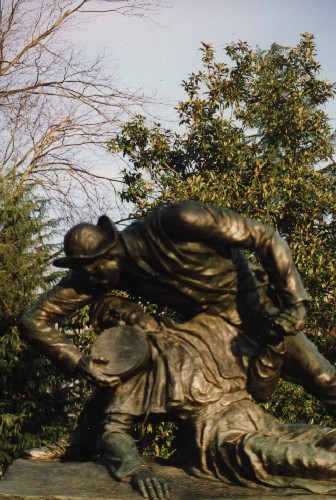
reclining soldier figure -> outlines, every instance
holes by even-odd
[[[189,468],[196,476],[216,478],[224,483],[260,489],[279,488],[302,488],[315,493],[336,492],[336,430],[307,424],[283,424],[261,410],[251,399],[247,391],[247,377],[251,369],[257,370],[277,352],[279,361],[277,370],[264,371],[259,389],[265,387],[266,379],[274,386],[279,375],[279,369],[284,356],[284,340],[278,340],[262,347],[251,343],[249,338],[229,325],[218,315],[200,313],[185,322],[177,322],[164,317],[155,319],[139,309],[136,315],[141,328],[125,326],[110,328],[129,306],[127,300],[107,294],[94,308],[93,319],[97,331],[101,331],[101,352],[107,356],[110,348],[112,358],[123,349],[117,345],[124,334],[127,343],[133,338],[142,361],[132,373],[123,374],[123,382],[115,389],[103,389],[106,397],[104,415],[99,427],[97,449],[115,478],[122,481],[130,481],[144,497],[164,499],[169,497],[168,485],[164,477],[158,475],[139,454],[132,435],[134,424],[152,415],[176,417],[189,424],[193,432],[187,447],[195,451],[190,455]],[[150,356],[144,356],[140,341],[147,345]],[[130,308],[135,313],[138,306],[134,305]],[[258,379],[254,379],[254,386],[258,388]],[[107,368],[101,365],[105,374]]]

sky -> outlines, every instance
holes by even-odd
[[[314,34],[317,46],[317,58],[323,69],[322,77],[336,82],[336,59],[335,55],[336,43],[336,0],[168,0],[170,6],[163,8],[149,19],[122,16],[116,14],[99,16],[87,23],[83,31],[74,33],[74,41],[82,45],[88,57],[92,57],[105,47],[108,63],[116,69],[115,73],[121,85],[134,89],[142,89],[149,94],[156,94],[157,99],[169,103],[172,107],[185,96],[180,83],[192,72],[198,71],[201,67],[201,54],[199,50],[201,42],[212,43],[216,49],[218,58],[224,57],[223,46],[232,41],[242,40],[247,41],[252,48],[268,49],[274,42],[286,46],[293,46],[299,42],[301,33],[309,32]],[[327,110],[331,118],[336,118],[336,103],[328,105]],[[165,112],[168,119],[173,116],[172,109],[167,107]]]

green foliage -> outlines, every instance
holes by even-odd
[[[89,355],[93,343],[96,338],[96,334],[90,324],[90,306],[86,306],[83,308],[76,311],[68,317],[63,320],[61,325],[59,325],[60,329],[65,332],[69,340],[82,352]],[[70,425],[73,429],[77,423],[77,419],[83,408],[86,399],[92,391],[92,385],[83,378],[79,377],[79,378],[74,379],[69,387],[69,392],[66,405],[66,410],[71,420]]]
[[[335,421],[333,417],[327,413],[324,405],[312,396],[305,393],[303,388],[292,383],[281,380],[270,401],[261,405],[266,410],[282,422],[291,423],[306,423],[331,427],[335,427]]]
[[[305,32],[296,47],[290,48],[273,44],[268,51],[252,50],[246,42],[233,43],[225,47],[226,58],[224,62],[217,60],[212,46],[204,43],[201,49],[203,68],[190,76],[182,83],[187,98],[178,104],[179,126],[177,131],[169,130],[156,123],[151,127],[141,115],[126,125],[120,135],[109,144],[111,152],[122,154],[129,162],[129,167],[124,172],[124,188],[121,195],[124,200],[134,203],[134,215],[139,218],[154,207],[185,200],[198,200],[230,208],[245,216],[259,220],[274,227],[288,241],[305,285],[312,297],[307,332],[331,361],[336,361],[335,339],[336,307],[336,244],[336,185],[334,156],[335,148],[335,135],[323,106],[335,95],[335,85],[319,78],[320,66],[316,59],[314,37]]]
[[[150,422],[146,424],[136,424],[135,429],[136,435],[140,433],[139,446],[140,451],[145,455],[151,457],[159,457],[165,459],[171,458],[176,450],[174,446],[175,435],[177,430],[177,426],[174,422],[166,421],[155,423]]]
[[[14,325],[18,315],[29,303],[32,291],[39,287],[43,286],[44,280],[43,276],[48,262],[50,250],[44,241],[45,237],[46,225],[43,220],[45,209],[44,201],[34,198],[31,188],[19,188],[20,178],[10,174],[0,179],[0,260],[1,264],[0,273],[1,286],[0,291],[0,298],[2,306],[0,314],[2,327],[6,328]]]
[[[34,298],[37,291],[41,291],[52,276],[47,277],[47,273],[51,251],[47,239],[53,225],[45,220],[45,203],[36,196],[33,186],[21,187],[19,178],[10,172],[0,179],[0,298],[1,302],[0,317],[1,322],[0,339],[0,464],[5,465],[25,448],[41,442],[44,439],[53,439],[67,426],[67,417],[63,408],[68,390],[64,384],[64,379],[59,372],[52,368],[48,360],[42,358],[29,347],[20,337],[15,326],[18,317],[27,309]]]
[[[64,319],[60,327],[68,336],[72,341],[78,348],[81,352],[88,354],[93,343],[96,337],[95,333],[90,325],[90,306],[85,306],[85,307],[75,312],[71,315]]]

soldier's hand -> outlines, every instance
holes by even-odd
[[[170,490],[168,485],[165,479],[157,474],[148,466],[142,466],[132,473],[131,482],[134,488],[140,492],[144,498],[151,500],[165,500],[170,498]]]
[[[106,365],[109,361],[107,359],[103,358],[92,357],[88,355],[83,355],[78,364],[76,371],[80,373],[83,377],[93,384],[99,386],[114,387],[120,384],[121,380],[118,376],[108,375],[104,374],[101,369],[102,365]]]
[[[270,328],[274,331],[279,335],[295,335],[303,329],[305,325],[306,321],[306,309],[303,303],[298,303],[288,307],[282,310],[278,310],[274,313],[268,313],[268,319],[270,323]]]

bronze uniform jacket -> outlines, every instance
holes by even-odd
[[[230,210],[194,202],[186,202],[166,207],[152,213],[142,221],[134,223],[119,234],[126,249],[127,257],[117,288],[159,304],[169,306],[190,316],[201,311],[224,314],[228,312],[228,322],[239,323],[239,310],[236,306],[239,297],[247,297],[260,286],[241,250],[246,249],[256,253],[271,283],[285,306],[309,299],[293,261],[288,245],[273,229],[258,222],[244,218]],[[102,291],[83,283],[79,274],[72,272],[47,293],[43,294],[33,308],[25,313],[18,324],[22,332],[35,348],[48,357],[52,359],[66,371],[72,373],[82,355],[54,325],[65,316],[98,299]]]

